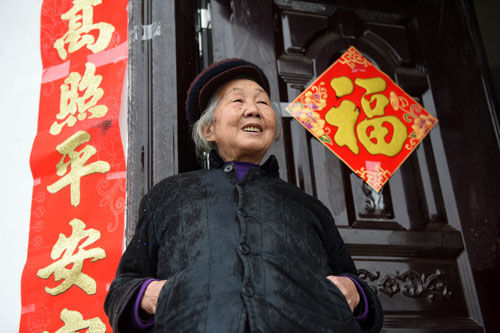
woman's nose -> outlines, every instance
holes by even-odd
[[[248,102],[245,108],[244,115],[246,117],[253,117],[260,118],[261,116],[261,115],[256,103],[252,102],[249,103]]]

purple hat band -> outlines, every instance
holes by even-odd
[[[192,82],[187,94],[186,105],[186,116],[188,121],[191,125],[200,118],[202,112],[207,105],[208,101],[211,97],[221,86],[230,81],[239,77],[251,79],[257,83],[270,95],[269,83],[263,71],[256,65],[242,59],[234,58],[220,61],[211,65],[202,71]]]

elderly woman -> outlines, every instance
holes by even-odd
[[[357,275],[355,267],[336,228],[330,212],[316,199],[278,177],[278,164],[273,155],[261,163],[276,135],[276,115],[271,106],[268,80],[259,67],[242,59],[226,59],[205,69],[193,82],[188,92],[186,107],[188,120],[193,124],[193,137],[199,153],[209,152],[209,169],[185,173],[170,177],[157,184],[142,200],[137,231],[124,254],[106,300],[105,309],[115,332],[148,331],[167,332],[378,332],[382,324],[381,307],[376,295]]]

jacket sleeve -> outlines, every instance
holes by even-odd
[[[104,309],[109,319],[114,333],[127,332],[127,327],[122,327],[125,323],[130,322],[131,318],[123,318],[123,315],[127,315],[131,312],[126,310],[134,299],[140,286],[148,279],[155,278],[156,272],[158,243],[155,234],[154,219],[147,195],[142,200],[140,205],[139,218],[135,234],[123,255],[120,261],[115,278],[111,285],[104,304]]]
[[[325,241],[329,259],[329,264],[334,275],[342,275],[350,277],[358,282],[366,296],[368,308],[367,318],[359,322],[363,332],[370,333],[378,332],[381,330],[383,322],[383,314],[381,305],[379,300],[373,289],[362,279],[358,276],[356,268],[335,225],[333,218],[329,212],[324,217]]]

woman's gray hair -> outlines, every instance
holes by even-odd
[[[213,123],[215,111],[219,101],[219,91],[216,91],[213,95],[209,100],[206,109],[202,112],[201,116],[194,124],[192,130],[192,137],[195,147],[196,156],[198,160],[203,161],[204,153],[209,153],[212,149],[216,149],[215,142],[208,140],[203,133],[201,129],[208,127]]]
[[[220,92],[221,88],[219,88],[212,96],[209,100],[207,106],[203,111],[200,118],[193,124],[192,131],[192,137],[195,147],[196,156],[199,161],[203,161],[204,157],[204,153],[209,153],[213,149],[217,149],[215,142],[208,140],[203,133],[202,129],[211,125],[214,121],[214,117],[215,111],[219,102]],[[276,114],[276,123],[274,140],[278,141],[281,135],[282,129],[281,117],[280,113],[273,108]]]

